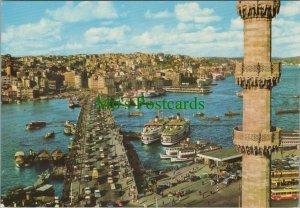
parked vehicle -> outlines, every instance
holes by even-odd
[[[94,194],[95,198],[100,198],[101,197],[101,193],[100,190],[95,190]]]
[[[86,195],[91,194],[91,190],[90,187],[86,187],[85,189],[85,193]]]
[[[225,178],[223,182],[222,183],[226,185],[229,185],[231,183],[231,179],[229,178]]]

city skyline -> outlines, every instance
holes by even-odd
[[[235,10],[236,1],[216,2],[54,2],[50,4],[46,2],[1,2],[2,14],[1,53],[5,54],[9,53],[15,56],[46,55],[62,55],[86,53],[132,53],[136,52],[182,54],[193,56],[202,56],[206,57],[215,56],[232,57],[243,56],[243,23],[239,16],[231,11]],[[300,41],[298,35],[300,31],[300,1],[281,2],[281,12],[273,22],[272,30],[273,50],[272,57],[282,57],[299,56],[298,50]]]

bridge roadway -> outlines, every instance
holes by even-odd
[[[115,125],[111,111],[101,111],[96,108],[95,103],[95,98],[93,97],[88,99],[87,103],[82,106],[82,110],[78,124],[77,137],[72,144],[71,148],[72,164],[69,168],[71,179],[69,195],[69,199],[63,204],[73,206],[100,206],[115,205],[116,201],[120,199],[124,204],[137,197],[137,188],[132,170],[129,163],[125,148],[123,144],[123,137],[119,134],[119,130]],[[107,181],[110,175],[113,179],[113,183],[117,189],[112,190],[111,183]],[[100,190],[101,197],[95,197],[95,190]],[[98,171],[98,178],[96,175]]]

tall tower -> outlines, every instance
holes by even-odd
[[[243,159],[242,172],[243,176],[242,183],[242,207],[270,207],[270,169],[271,155],[274,150],[277,150],[280,143],[279,137],[280,129],[271,126],[271,93],[272,87],[279,83],[281,64],[271,62],[271,24],[272,20],[279,12],[280,4],[280,0],[266,1],[251,1],[237,0],[237,11],[244,22],[244,59],[242,63],[236,65],[235,74],[236,83],[243,88],[243,125],[234,128],[234,137],[233,141],[236,149],[243,154]]]

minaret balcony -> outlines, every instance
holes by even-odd
[[[281,73],[281,63],[262,63],[252,64],[236,63],[235,73],[234,74],[236,82],[239,85],[245,89],[258,87],[259,88],[271,88],[276,85],[279,81]]]
[[[243,131],[241,126],[238,126],[233,129],[233,142],[237,150],[242,153],[254,154],[257,155],[257,154],[270,155],[275,150],[277,150],[280,145],[280,135],[281,129],[273,126],[270,132],[266,131],[260,132],[251,132]]]

